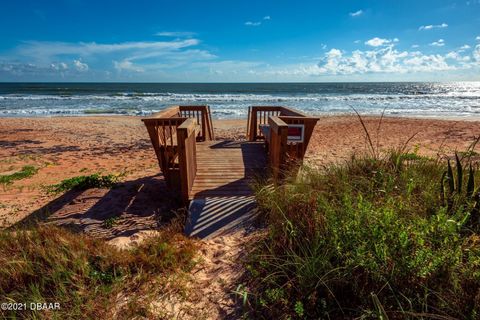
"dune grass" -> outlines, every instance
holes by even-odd
[[[253,249],[248,266],[250,316],[256,318],[275,319],[301,318],[418,319],[478,319],[480,315],[480,254],[479,215],[480,199],[478,187],[470,195],[466,186],[477,187],[480,177],[463,162],[463,174],[453,165],[448,170],[446,161],[425,158],[402,152],[391,152],[384,156],[373,154],[360,158],[353,157],[344,164],[330,166],[322,170],[303,168],[300,175],[290,175],[283,185],[263,184],[257,187],[256,196],[268,226],[268,235]],[[462,181],[464,189],[458,190],[458,181]]]
[[[38,172],[38,169],[33,166],[29,165],[28,165],[26,166],[25,166],[19,171],[9,175],[0,175],[0,184],[7,185],[12,184],[14,180],[19,180],[24,179],[30,177],[34,175]]]
[[[0,231],[0,296],[3,302],[60,302],[60,310],[40,311],[0,311],[0,318],[51,319],[130,319],[136,317],[152,318],[150,306],[151,299],[166,291],[166,280],[177,274],[188,272],[195,264],[196,243],[178,233],[167,231],[161,231],[138,246],[128,250],[120,250],[109,245],[105,241],[71,233],[61,228],[50,226],[39,226],[33,229],[14,231]]]
[[[55,194],[62,193],[71,190],[85,190],[91,188],[111,188],[118,182],[119,176],[111,174],[105,175],[96,174],[78,176],[63,180],[60,183],[46,187],[47,192]]]

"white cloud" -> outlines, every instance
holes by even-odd
[[[465,69],[480,75],[480,43],[467,50],[465,45],[447,53],[437,54],[425,54],[416,49],[401,50],[395,46],[398,38],[383,39],[376,37],[365,42],[367,47],[356,46],[362,50],[347,51],[337,48],[328,48],[320,42],[318,49],[322,54],[320,58],[304,57],[290,61],[287,56],[282,64],[263,61],[224,60],[207,51],[194,46],[200,44],[200,40],[191,38],[152,42],[145,41],[116,43],[25,42],[11,52],[10,58],[0,57],[0,77],[12,79],[37,79],[40,74],[45,76],[39,80],[72,79],[89,79],[110,73],[112,80],[125,79],[134,79],[150,81],[183,81],[187,79],[194,81],[210,81],[295,80],[307,81],[312,77],[325,76],[324,80],[336,79],[340,81],[345,75],[358,80],[375,78],[388,79],[417,78],[437,72],[442,73],[457,72],[463,74]],[[445,44],[445,40],[439,39],[437,43]],[[412,48],[419,47],[413,44]]]
[[[113,61],[114,67],[116,69],[119,71],[125,70],[130,71],[139,72],[143,72],[144,70],[144,69],[133,64],[131,61],[127,60],[124,60],[119,62],[117,61]]]
[[[7,56],[0,57],[1,72],[7,73],[11,76],[21,75],[33,78],[42,76],[46,79],[51,79],[56,76],[64,76],[81,79],[86,76],[95,77],[101,77],[108,72],[116,70],[118,76],[129,76],[128,73],[141,73],[151,76],[154,81],[154,75],[166,74],[167,70],[179,70],[199,61],[210,61],[219,58],[206,50],[195,48],[200,42],[197,38],[176,38],[171,40],[110,43],[84,43],[28,41],[11,50]],[[172,75],[179,77],[180,73],[172,71]],[[92,68],[93,62],[97,68]],[[184,69],[184,74],[188,73]],[[0,75],[2,78],[6,75]]]
[[[419,48],[419,45],[415,44],[414,44],[410,47],[413,48]]]
[[[462,46],[459,48],[459,51],[463,51],[467,50],[471,48],[469,45],[466,44]]]
[[[356,75],[387,74],[410,74],[419,73],[426,74],[436,72],[451,72],[457,70],[469,70],[480,67],[480,43],[475,49],[472,55],[463,55],[458,52],[454,51],[444,55],[438,54],[425,54],[419,51],[404,51],[398,50],[391,45],[383,47],[378,47],[368,50],[356,50],[350,53],[334,48],[324,54],[319,63],[315,65],[309,64],[299,64],[278,68],[273,68],[265,72],[274,75],[288,77],[333,76]]]
[[[195,35],[195,33],[193,32],[174,31],[173,31],[163,31],[155,34],[156,36],[171,37],[191,37]]]
[[[350,16],[355,17],[362,15],[364,13],[363,10],[357,10],[359,11],[351,12],[349,14]]]
[[[480,41],[480,36],[477,36],[476,39],[478,41]]]
[[[471,60],[470,56],[466,55],[467,56],[461,56],[463,55],[459,54],[463,52],[460,50],[456,51],[452,51],[445,55],[445,58],[451,59],[461,63],[465,62],[469,62]]]
[[[437,40],[439,41],[435,41],[431,43],[430,42],[430,46],[432,46],[441,47],[445,45],[445,41],[442,39]]]
[[[84,63],[79,60],[74,60],[73,63],[77,71],[84,72],[89,70],[89,68],[88,64]]]
[[[357,44],[361,42],[360,40],[355,40],[354,43]]]
[[[66,63],[62,62],[58,63],[51,63],[50,67],[54,70],[59,71],[63,71],[68,69],[68,65]]]
[[[143,53],[147,52],[166,53],[172,53],[188,47],[194,46],[199,44],[199,40],[193,39],[186,39],[167,41],[141,42],[105,43],[97,43],[93,42],[89,43],[46,42],[32,41],[25,42],[17,48],[15,52],[16,56],[20,56],[31,59],[40,64],[45,64],[57,60],[58,57],[73,56],[86,58],[95,55],[105,55],[114,54],[119,55],[133,53]]]
[[[373,38],[365,42],[365,44],[373,47],[377,47],[387,45],[392,43],[393,42],[399,42],[399,39],[397,38],[392,39],[394,40],[388,39],[384,39],[376,37]]]
[[[420,26],[418,30],[428,30],[446,28],[448,27],[448,24],[444,23],[437,25],[424,25]]]
[[[473,52],[473,57],[479,64],[480,62],[480,43],[478,46],[477,44]]]
[[[262,21],[248,21],[244,23],[244,25],[254,27],[262,25]],[[266,21],[271,20],[271,16],[267,15],[262,18],[262,20]]]

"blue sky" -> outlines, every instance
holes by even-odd
[[[153,1],[70,0],[58,1],[2,1],[0,13],[0,81],[101,81],[164,82],[225,82],[296,81],[314,82],[331,81],[421,81],[480,80],[480,0],[444,1],[409,0],[399,1],[288,1],[284,0],[250,1],[246,0],[200,1],[163,0]]]

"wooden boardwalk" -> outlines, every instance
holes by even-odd
[[[215,140],[210,106],[174,106],[142,120],[146,127],[161,169],[168,187],[177,190],[184,204],[189,205],[189,216],[185,230],[187,234],[204,238],[223,234],[251,220],[257,212],[251,184],[255,177],[266,173],[267,165],[275,181],[281,180],[283,169],[287,167],[287,162],[302,160],[318,118],[308,116],[302,113],[283,106],[255,106],[248,108],[247,135],[249,141]]]
[[[210,197],[233,196],[248,196],[253,194],[249,184],[255,176],[259,175],[265,172],[267,161],[263,142],[257,142],[235,141],[224,140],[220,141],[210,141],[197,143],[197,151],[196,156],[197,166],[197,170],[193,185],[189,195],[189,199]]]
[[[197,171],[189,197],[190,201],[188,218],[185,228],[185,233],[190,236],[202,238],[210,238],[224,235],[241,227],[254,219],[256,212],[256,205],[251,186],[251,182],[257,177],[265,173],[267,163],[264,142],[235,141],[224,140],[201,142],[196,144],[196,157]]]

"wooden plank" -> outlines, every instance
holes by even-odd
[[[245,191],[237,192],[233,195],[232,192],[226,191],[203,191],[201,192],[195,192],[191,193],[190,198],[190,199],[195,198],[200,198],[219,196],[248,196],[253,195],[253,191]]]
[[[191,197],[218,196],[252,195],[251,184],[258,173],[265,168],[265,163],[266,159],[262,143],[228,142],[221,142],[216,141],[212,142],[198,144],[198,153],[197,158],[198,164],[197,175],[190,195]]]

